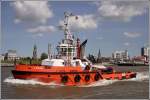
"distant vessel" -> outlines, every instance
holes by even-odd
[[[121,66],[149,66],[149,64],[147,63],[143,64],[145,63],[119,63],[116,65]]]
[[[70,31],[68,25],[68,19],[74,15],[70,13],[65,13],[64,28],[65,37],[64,38],[61,43],[60,42],[58,46],[57,47],[58,54],[56,59],[48,57],[48,59],[44,59],[41,64],[42,65],[19,65],[21,64],[16,65],[14,70],[12,70],[12,71],[14,78],[19,79],[26,79],[24,80],[33,79],[38,81],[47,82],[45,83],[53,82],[66,85],[78,85],[89,84],[96,81],[104,79],[119,79],[119,80],[132,78],[136,77],[136,73],[132,72],[116,72],[110,67],[106,67],[102,65],[96,66],[92,65],[92,64],[86,57],[85,58],[83,53],[85,44],[86,44],[87,40],[85,41],[81,44],[80,43],[79,39],[75,40],[72,35]]]

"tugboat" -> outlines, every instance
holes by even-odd
[[[84,50],[83,46],[86,44],[87,40],[80,44],[80,40],[78,39],[75,40],[69,29],[68,25],[68,21],[70,17],[74,16],[73,14],[65,12],[64,29],[64,38],[61,43],[58,44],[57,49],[58,53],[56,58],[52,58],[48,57],[48,59],[43,59],[41,65],[34,65],[30,64],[28,65],[18,64],[16,65],[14,70],[12,70],[12,73],[15,79],[23,79],[25,80],[32,79],[43,82],[47,83],[52,82],[54,82],[58,84],[71,85],[71,86],[76,85],[83,85],[88,84],[104,79],[112,80],[117,79],[121,80],[123,79],[127,79],[136,77],[136,73],[132,72],[124,72],[126,73],[120,72],[115,72],[112,67],[99,66],[95,66],[85,57],[83,57],[83,50]],[[77,18],[76,15],[75,18]]]

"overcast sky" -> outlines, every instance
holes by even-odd
[[[140,55],[140,51],[141,47],[142,47],[148,43],[148,7],[147,2],[137,1],[120,1],[112,2],[104,0],[106,1],[92,2],[91,1],[85,2],[78,1],[74,2],[68,2],[70,1],[63,2],[33,1],[15,1],[17,2],[4,1],[1,3],[2,7],[1,6],[2,12],[1,11],[2,21],[2,53],[4,53],[9,49],[15,49],[20,56],[32,56],[33,45],[36,44],[38,49],[38,55],[43,52],[47,52],[47,47],[48,43],[52,43],[52,49],[56,54],[56,46],[60,41],[63,37],[64,33],[60,30],[58,30],[58,26],[61,25],[64,17],[64,12],[67,11],[72,12],[73,14],[79,16],[77,20],[73,17],[70,18],[70,28],[75,37],[79,37],[83,41],[88,38],[86,49],[86,54],[97,54],[99,49],[101,50],[101,56],[111,56],[112,52],[116,50],[123,50],[127,49],[130,55],[131,56]]]

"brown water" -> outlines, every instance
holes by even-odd
[[[94,99],[148,99],[149,97],[149,71],[148,66],[135,66],[129,67],[121,66],[119,67],[115,66],[114,68],[118,71],[131,71],[138,72],[137,74],[137,78],[132,79],[128,80],[121,81],[113,80],[115,81],[109,80],[105,80],[99,81],[90,85],[86,86],[67,86],[57,85],[53,83],[47,84],[40,83],[32,80],[23,80],[13,79],[11,72],[11,69],[12,71],[13,67],[2,67],[1,70],[2,80],[2,84],[1,93],[2,99],[65,99],[69,98],[78,99],[83,99],[87,98]]]

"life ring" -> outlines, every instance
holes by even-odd
[[[74,78],[75,83],[76,82],[80,82],[81,79],[80,75],[76,75]]]
[[[90,79],[90,75],[86,75],[85,77],[85,81],[88,82]]]
[[[94,80],[96,81],[100,80],[98,79],[100,78],[98,73],[96,73],[94,77]]]
[[[100,79],[104,79],[103,78],[99,73],[96,73],[94,77],[94,80],[97,81]]]
[[[67,83],[68,82],[68,78],[70,78],[66,75],[64,76],[62,76],[61,81],[63,83]]]

